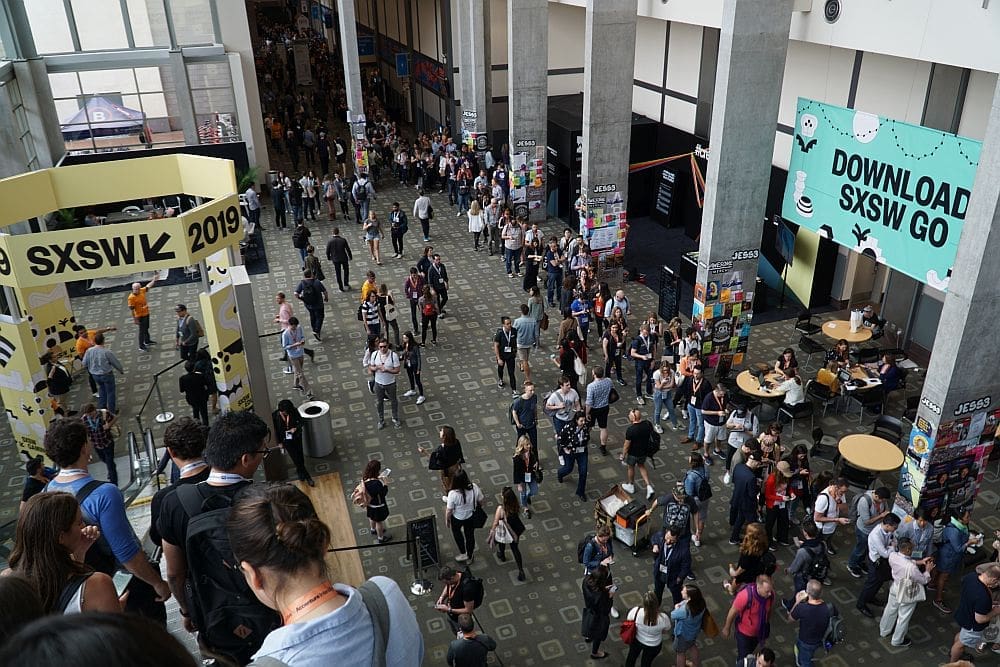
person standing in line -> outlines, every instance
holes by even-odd
[[[517,353],[517,340],[518,332],[512,328],[511,318],[504,316],[501,320],[501,328],[497,330],[492,342],[497,366],[498,388],[504,388],[503,374],[505,366],[507,371],[513,398],[518,396],[514,367]]]
[[[185,400],[192,409],[192,415],[195,420],[200,419],[205,426],[209,426],[208,407],[208,401],[212,386],[210,379],[196,370],[196,363],[190,360],[185,363],[185,374],[179,378],[179,391],[185,396]]]
[[[293,220],[297,225],[303,223],[303,200],[304,194],[301,183],[299,178],[291,178],[287,193],[288,200]]]
[[[545,349],[540,337],[542,331],[548,328],[548,318],[545,309],[545,302],[538,285],[529,289],[528,301],[529,315],[535,322],[535,326],[538,333],[537,340],[535,346],[541,350]]]
[[[116,380],[114,374],[115,369],[124,376],[124,368],[114,353],[104,347],[105,339],[103,333],[97,333],[94,338],[94,345],[87,350],[82,361],[83,365],[94,379],[98,388],[98,408],[106,409],[113,414],[117,414]]]
[[[673,646],[676,656],[676,667],[683,667],[689,663],[693,667],[700,667],[700,652],[696,640],[702,629],[704,614],[708,613],[703,595],[698,587],[693,584],[686,584],[682,589],[682,601],[676,604],[670,613],[670,617],[674,624],[674,635]],[[687,660],[690,652],[691,658]]]
[[[711,496],[702,499],[699,492],[703,484],[707,484],[710,494],[711,490],[709,473],[702,456],[696,452],[691,452],[689,459],[689,470],[685,473],[684,484],[686,495],[693,500],[697,506],[697,512],[693,512],[694,528],[692,538],[694,545],[700,547],[704,531],[707,523],[710,500]]]
[[[458,615],[458,627],[460,636],[450,643],[446,659],[448,667],[486,667],[488,653],[496,650],[497,644],[495,640],[485,633],[476,633],[473,615],[466,613]]]
[[[473,235],[474,247],[474,252],[478,252],[480,248],[480,240],[485,227],[484,216],[482,209],[477,201],[473,201],[471,204],[467,214],[468,222],[468,231]]]
[[[518,439],[512,458],[513,466],[513,480],[517,487],[520,497],[520,502],[524,509],[528,519],[532,518],[531,498],[538,493],[539,476],[541,469],[536,450],[528,436],[523,434]]]
[[[807,583],[805,590],[796,594],[795,602],[789,612],[789,618],[800,622],[795,645],[796,667],[814,667],[813,656],[823,645],[826,632],[831,615],[831,606],[822,599],[823,584],[815,579],[810,579]]]
[[[523,242],[523,228],[521,222],[521,218],[517,220],[508,220],[502,229],[501,233],[501,237],[504,243],[504,257],[505,267],[509,278],[513,278],[520,275],[521,253]]]
[[[630,645],[626,658],[625,667],[635,667],[636,662],[641,656],[640,667],[651,667],[654,659],[658,656],[662,649],[663,636],[671,630],[672,625],[667,614],[661,612],[660,601],[654,593],[647,591],[643,596],[641,605],[634,608],[626,614],[626,618],[634,620],[636,627],[636,636]]]
[[[150,325],[150,312],[146,294],[156,283],[158,279],[158,274],[154,274],[153,278],[144,286],[137,282],[132,283],[131,292],[127,299],[127,304],[132,314],[133,320],[139,328],[138,341],[138,348],[140,352],[146,352],[148,346],[157,344],[150,337],[149,331]]]
[[[418,196],[414,202],[413,211],[413,216],[419,220],[423,236],[423,240],[425,243],[430,241],[430,221],[433,215],[433,208],[429,197],[424,190],[420,190]]]
[[[908,538],[904,537],[898,540],[897,551],[889,554],[889,564],[892,572],[893,582],[890,587],[888,599],[880,621],[879,633],[882,638],[892,635],[891,644],[898,647],[909,647],[912,642],[906,635],[911,618],[919,601],[926,599],[924,587],[928,582],[935,566],[933,557],[929,557],[913,560],[914,542]]]
[[[845,478],[834,478],[829,485],[818,493],[814,503],[813,519],[821,534],[821,538],[826,545],[828,554],[836,555],[837,551],[832,544],[833,535],[838,525],[846,525],[851,522],[847,515],[846,496],[848,489],[848,484]],[[841,516],[842,511],[846,516]]]
[[[399,326],[397,321],[398,315],[394,295],[383,282],[378,288],[377,297],[377,301],[380,315],[383,321],[383,327],[387,334],[391,328],[393,332],[395,345],[397,349],[401,346]]]
[[[555,237],[551,237],[548,241],[548,246],[543,256],[543,260],[546,273],[546,287],[548,306],[554,307],[561,302],[562,292],[564,254]]]
[[[418,306],[421,313],[421,345],[426,345],[426,341],[428,326],[430,326],[432,333],[432,344],[437,345],[437,322],[440,310],[438,304],[438,299],[436,294],[429,285],[424,285],[422,295],[418,301]]]
[[[959,631],[955,636],[950,651],[950,660],[956,661],[961,658],[965,648],[975,651],[983,641],[983,633],[994,617],[1000,615],[1000,605],[993,605],[991,591],[1000,586],[1000,565],[994,563],[980,572],[976,571],[970,572],[963,577],[961,586],[960,601],[953,617],[959,626]]]
[[[406,213],[401,211],[399,202],[393,202],[389,215],[390,229],[391,239],[394,252],[393,257],[399,259],[403,258],[403,244],[404,236],[408,230],[408,223]]]
[[[645,376],[645,393],[652,396],[652,377],[651,362],[653,357],[652,350],[652,343],[650,338],[648,325],[644,323],[640,326],[639,334],[633,340],[630,346],[629,353],[630,358],[634,361],[636,378],[635,383],[636,403],[643,406],[645,402],[643,395],[643,380]]]
[[[446,524],[451,531],[459,552],[454,560],[471,564],[474,560],[474,553],[476,544],[475,533],[475,528],[473,516],[476,508],[483,505],[485,498],[479,486],[471,482],[465,470],[459,470],[453,478],[451,486],[445,499],[446,505]]]
[[[288,203],[288,191],[289,187],[285,182],[290,180],[284,174],[284,172],[279,171],[275,181],[271,183],[271,201],[274,208],[276,229],[287,229],[287,211],[290,207]]]
[[[373,290],[368,292],[367,297],[362,303],[360,307],[363,329],[367,337],[379,337],[383,331],[382,318],[378,304],[378,296],[377,291]]]
[[[411,267],[408,275],[403,284],[402,291],[405,295],[409,303],[411,315],[412,327],[412,331],[416,332],[420,330],[417,316],[418,308],[418,303],[423,293],[425,281],[418,271],[416,267]]]
[[[519,442],[521,437],[528,437],[531,446],[536,455],[538,451],[537,432],[537,399],[533,382],[529,380],[525,380],[522,385],[522,394],[511,403],[511,420],[515,428],[516,436]],[[521,503],[526,504],[523,498]]]
[[[345,222],[348,220],[349,210],[348,202],[349,200],[349,190],[347,185],[341,176],[341,172],[335,172],[333,184],[335,194],[339,203],[342,216]]]
[[[500,242],[500,238],[499,225],[502,212],[501,208],[496,197],[492,197],[489,205],[484,208],[483,213],[486,227],[485,232],[489,255],[492,256],[499,250]]]
[[[701,366],[693,368],[692,376],[684,378],[678,389],[679,400],[687,403],[688,420],[688,428],[687,435],[679,440],[683,444],[691,443],[692,452],[701,448],[705,438],[705,426],[702,408],[708,395],[714,390],[711,382],[704,378]]]
[[[663,592],[665,588],[670,591],[674,605],[682,601],[682,587],[687,576],[692,573],[690,547],[687,541],[681,539],[677,529],[669,527],[655,533],[651,541],[654,556],[653,573],[654,596],[658,605],[662,603]]]
[[[945,527],[941,533],[941,542],[936,553],[937,568],[935,572],[934,585],[936,592],[934,606],[943,613],[951,613],[951,608],[946,605],[943,598],[947,582],[950,576],[958,574],[964,564],[964,557],[966,550],[977,542],[977,537],[970,534],[969,525],[971,515],[969,510],[965,509],[945,523]]]
[[[111,429],[116,425],[118,416],[105,410],[99,410],[94,403],[86,403],[81,410],[81,420],[87,429],[88,438],[98,458],[106,465],[108,482],[117,486],[118,482],[118,475],[115,460],[115,446],[114,437]]]
[[[545,413],[551,416],[557,446],[562,429],[574,419],[574,414],[581,409],[580,396],[572,387],[571,380],[565,375],[560,377],[559,388],[548,395],[545,405]]]
[[[657,433],[662,434],[664,429],[659,425],[659,421],[669,419],[672,430],[678,431],[678,424],[673,399],[674,392],[677,388],[673,364],[664,360],[653,374],[653,381],[654,391],[653,396],[654,406],[653,425]]]
[[[488,543],[497,545],[497,557],[502,562],[506,562],[506,546],[509,545],[518,569],[517,579],[522,582],[526,580],[523,564],[523,560],[519,545],[519,539],[526,529],[520,517],[521,506],[511,486],[503,486],[501,494],[501,498],[495,513],[489,536]]]
[[[410,388],[403,396],[408,397],[417,396],[416,402],[417,406],[425,402],[424,387],[421,379],[422,361],[420,346],[416,342],[413,332],[406,331],[401,339],[403,343],[401,352],[403,365],[406,370]]]
[[[303,278],[297,286],[294,293],[296,297],[302,301],[309,313],[311,329],[316,340],[321,341],[321,330],[325,315],[325,304],[328,300],[328,293],[322,282],[313,276],[312,271],[303,271]]]
[[[298,480],[314,488],[315,484],[309,473],[304,460],[303,445],[302,418],[290,399],[282,399],[278,404],[277,408],[272,414],[272,421],[274,436],[276,441],[283,451],[287,452],[295,467]]]
[[[309,383],[304,372],[304,355],[305,335],[297,317],[292,316],[289,320],[288,325],[282,333],[282,345],[293,368],[294,388],[305,393],[308,399],[312,400],[314,397],[310,389]]]
[[[868,556],[869,564],[868,573],[863,587],[858,597],[856,608],[867,618],[875,618],[868,606],[873,600],[884,583],[892,579],[892,574],[889,562],[889,555],[896,550],[894,533],[900,522],[899,517],[893,513],[888,513],[882,520],[881,524],[875,527],[868,536]]]
[[[758,472],[761,467],[761,454],[755,451],[751,453],[746,461],[735,465],[732,475],[733,493],[730,502],[729,522],[731,526],[730,545],[739,545],[744,525],[757,522],[758,518],[760,483]]]
[[[601,344],[605,363],[605,375],[610,378],[612,369],[614,368],[619,386],[627,386],[622,375],[622,366],[621,361],[624,348],[624,338],[619,324],[615,323],[609,325],[602,338]]]
[[[586,642],[591,646],[590,659],[595,660],[601,660],[608,657],[608,652],[599,650],[602,643],[607,637],[610,625],[610,618],[613,607],[613,598],[617,590],[617,586],[613,582],[608,566],[602,563],[588,573],[583,579],[582,588],[584,603],[581,625],[581,634]]]
[[[432,262],[428,269],[427,275],[428,283],[437,294],[439,314],[442,320],[446,317],[446,312],[445,307],[448,300],[449,281],[447,269],[441,260],[440,254],[435,253],[432,258]]]
[[[350,290],[349,277],[349,261],[353,259],[352,253],[347,239],[341,236],[339,227],[334,227],[332,231],[332,236],[328,242],[326,249],[326,255],[328,259],[333,265],[340,291]]]
[[[720,452],[719,444],[727,439],[727,435],[725,425],[727,421],[729,410],[728,399],[725,389],[721,384],[716,384],[709,394],[705,396],[701,403],[701,415],[704,422],[703,456],[706,464],[712,465],[713,461],[711,451]],[[697,441],[692,445],[692,449],[696,449]]]
[[[379,430],[385,428],[384,415],[384,401],[388,399],[391,407],[392,421],[395,428],[401,428],[402,424],[399,419],[396,389],[396,382],[397,376],[400,371],[400,361],[398,355],[390,349],[387,339],[383,337],[378,340],[377,349],[371,356],[369,366],[369,371],[374,374],[376,408],[378,417],[377,426]]]
[[[288,321],[293,315],[291,304],[287,302],[284,292],[278,292],[276,296],[276,302],[278,306],[278,310],[273,319],[273,323],[278,323],[283,331],[288,325]],[[284,374],[292,374],[293,370],[289,362],[284,370]],[[287,353],[283,351],[282,361],[288,361]]]
[[[255,189],[255,183],[251,182],[244,194],[247,204],[248,216],[250,224],[256,228],[260,221],[261,204],[258,194]]]
[[[623,490],[630,494],[635,493],[636,489],[634,484],[635,470],[637,466],[646,485],[646,497],[647,501],[655,495],[645,463],[654,434],[652,426],[648,420],[644,420],[640,410],[634,408],[629,411],[628,417],[630,424],[625,433],[622,452],[619,458],[627,467],[627,482],[621,485]]]
[[[525,381],[531,381],[530,352],[539,342],[539,321],[530,315],[530,307],[526,304],[520,304],[521,316],[514,320],[513,327],[517,334],[517,357],[520,369],[524,373]]]
[[[385,522],[389,514],[387,499],[389,479],[387,469],[383,470],[381,462],[374,458],[367,463],[362,475],[362,483],[370,499],[366,509],[366,515],[369,520],[370,534],[374,535],[376,544],[382,544],[391,540],[392,536],[386,532]]]
[[[862,560],[868,551],[868,537],[872,531],[892,509],[889,503],[892,493],[888,487],[881,487],[877,489],[865,491],[855,500],[858,518],[855,524],[856,544],[850,556],[847,566],[849,573],[856,578],[861,578],[867,571],[867,559]]]
[[[571,421],[565,424],[558,435],[558,458],[561,466],[557,472],[557,482],[562,483],[564,477],[571,473],[574,465],[578,467],[578,481],[576,489],[576,496],[583,502],[587,502],[586,486],[589,463],[588,453],[590,437],[590,428],[585,414],[582,410],[578,410]]]
[[[157,491],[150,500],[150,518],[149,539],[158,547],[162,547],[162,540],[156,527],[158,521],[163,500],[168,493],[172,493],[180,486],[188,484],[197,484],[207,480],[210,470],[203,457],[208,429],[201,423],[189,417],[181,417],[169,424],[164,433],[163,440],[167,455],[172,462],[174,470],[177,474],[176,479],[171,479],[171,484]]]
[[[175,347],[179,349],[181,358],[188,361],[195,361],[199,338],[203,335],[200,323],[190,314],[184,304],[177,304],[174,310],[177,316]]]
[[[336,220],[336,210],[334,206],[334,202],[336,198],[336,190],[333,180],[327,171],[324,170],[324,177],[321,185],[322,189],[323,199],[326,203],[328,216],[328,220]]]
[[[777,533],[777,543],[783,546],[789,546],[789,517],[787,505],[791,498],[790,480],[793,475],[790,464],[783,460],[778,462],[770,474],[766,477],[763,490],[765,501],[765,525],[769,543],[773,545],[775,541],[775,528]]]
[[[610,393],[614,387],[610,378],[606,378],[603,367],[597,365],[591,370],[593,381],[586,386],[585,409],[588,421],[598,427],[600,448],[602,455],[608,456],[607,446],[608,442],[608,419],[610,407]]]

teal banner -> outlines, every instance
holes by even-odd
[[[782,215],[787,219],[941,290],[947,290],[978,164],[981,144],[977,141],[867,113],[799,98]]]

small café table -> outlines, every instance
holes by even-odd
[[[902,449],[882,438],[874,435],[864,434],[854,434],[843,437],[839,442],[838,449],[841,456],[854,467],[872,472],[887,472],[899,469],[903,465],[904,457]]]
[[[863,326],[859,327],[857,331],[852,333],[849,320],[831,320],[824,323],[821,328],[824,335],[832,339],[837,340],[843,339],[850,343],[858,343],[866,341],[872,337],[872,330]]]

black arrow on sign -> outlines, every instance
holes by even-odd
[[[158,238],[151,245],[149,236],[140,236],[140,243],[142,250],[144,261],[149,262],[171,260],[176,258],[176,253],[172,251],[166,252],[161,252],[161,249],[170,241],[170,234],[167,232],[162,232]]]

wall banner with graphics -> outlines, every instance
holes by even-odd
[[[940,290],[947,290],[978,164],[981,145],[979,141],[866,113],[799,97],[782,216],[790,220]]]
[[[516,146],[522,150],[511,155],[510,194],[515,216],[524,218],[531,222],[542,222],[546,219],[545,200],[546,195],[545,180],[545,147],[536,145],[535,140],[519,140]]]

